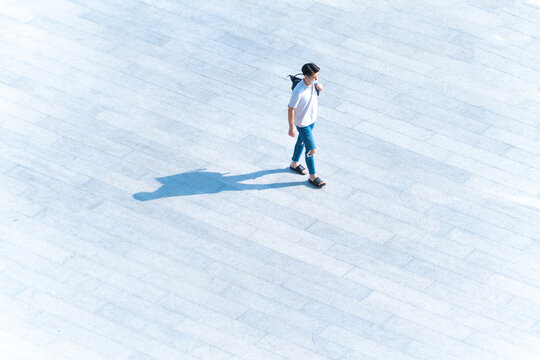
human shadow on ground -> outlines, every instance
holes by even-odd
[[[242,183],[242,181],[255,179],[264,175],[289,172],[289,168],[280,168],[282,169],[263,170],[241,175],[228,175],[216,172],[208,172],[201,169],[169,176],[165,177],[156,178],[162,185],[160,188],[152,192],[140,192],[133,195],[133,198],[140,201],[146,201],[170,197],[185,196],[199,194],[212,194],[224,191],[236,191],[259,190],[307,185],[307,181],[284,182],[263,184],[248,184]]]

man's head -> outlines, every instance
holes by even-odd
[[[320,69],[316,64],[312,63],[308,63],[303,65],[301,69],[305,79],[309,81],[308,85],[318,80],[318,74],[320,70]]]

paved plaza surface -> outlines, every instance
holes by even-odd
[[[170,359],[445,360],[540,360],[540,1],[486,0],[203,0],[1,0],[0,15],[0,359],[57,359],[166,360]],[[309,61],[321,67],[319,79],[325,87],[319,98],[319,118],[313,132],[319,149],[315,156],[318,174],[328,183],[322,190],[308,186],[307,178],[288,170],[295,140],[287,135],[287,104],[291,93],[289,75]]]

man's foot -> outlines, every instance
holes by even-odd
[[[301,164],[297,163],[293,163],[290,165],[290,169],[298,173],[298,174],[305,175],[307,174],[307,171]]]
[[[319,188],[321,188],[327,184],[319,177],[315,175],[316,176],[310,176],[309,183],[310,183],[316,187]]]

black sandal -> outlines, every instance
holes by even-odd
[[[326,183],[324,183],[320,177],[318,177],[313,180],[309,179],[309,183],[310,183],[315,186],[315,187],[320,188],[326,185]]]
[[[296,172],[301,175],[305,175],[307,174],[302,172],[306,170],[301,164],[298,164],[296,168],[294,168],[291,166],[290,165],[290,169]]]

